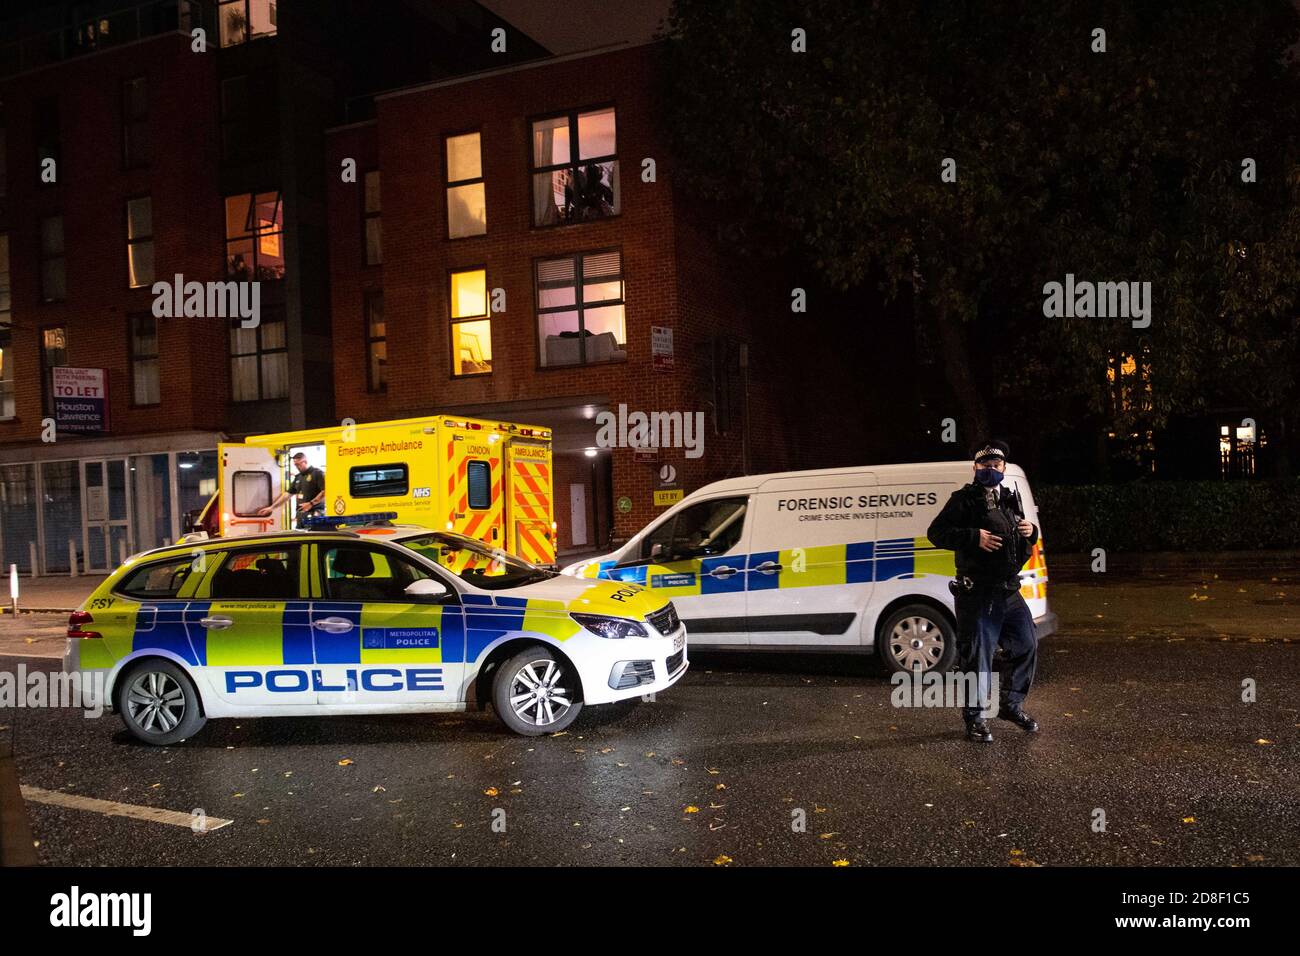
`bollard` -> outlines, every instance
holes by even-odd
[[[18,611],[19,583],[17,564],[10,563],[10,584],[11,606],[12,612],[16,618]]]
[[[70,576],[74,578],[78,576],[76,547],[73,539],[68,539],[68,549],[70,569]]]
[[[35,578],[39,577],[38,564],[38,557],[36,543],[33,541],[29,541],[29,555],[31,571],[30,577]]]

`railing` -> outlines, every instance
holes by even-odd
[[[11,76],[148,37],[177,32],[188,34],[197,26],[208,31],[209,43],[216,43],[214,7],[206,0],[147,0],[117,11],[92,17],[73,25],[47,30],[0,45],[0,76]]]

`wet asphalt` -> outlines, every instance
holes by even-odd
[[[216,720],[183,745],[157,749],[134,744],[114,716],[88,720],[73,710],[0,709],[0,734],[13,742],[19,778],[24,786],[234,820],[212,833],[29,801],[27,810],[41,862],[56,865],[369,865],[392,864],[541,865],[1300,865],[1300,600],[1300,581],[1283,579],[1203,580],[1172,576],[1135,585],[1055,584],[1052,599],[1063,629],[1041,643],[1037,682],[1026,707],[1044,726],[1035,737],[995,720],[993,744],[969,743],[954,710],[893,707],[886,671],[871,657],[692,652],[692,670],[675,688],[634,707],[590,708],[566,734],[528,739],[508,735],[490,712],[444,715]],[[0,670],[58,667],[53,659],[0,657]],[[1255,701],[1242,701],[1246,680],[1253,681]]]

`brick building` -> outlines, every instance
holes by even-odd
[[[649,44],[567,55],[389,92],[377,97],[375,119],[332,129],[328,140],[330,252],[336,412],[361,422],[449,411],[554,428],[556,512],[561,550],[590,549],[634,533],[663,508],[653,500],[656,488],[691,489],[726,476],[852,461],[860,448],[827,428],[809,428],[835,390],[834,346],[820,341],[806,364],[790,353],[803,337],[792,334],[791,284],[736,259],[714,237],[709,215],[676,189],[656,71],[661,47]],[[702,455],[664,446],[654,462],[638,461],[631,447],[602,448],[599,415],[627,411],[704,413]],[[656,368],[651,328],[672,329],[671,369]],[[677,471],[673,486],[659,478],[664,464]],[[341,174],[348,160],[356,163],[355,181]]]
[[[201,506],[214,489],[217,443],[226,437],[334,421],[323,130],[369,109],[373,91],[542,55],[547,51],[471,0],[428,4],[394,0],[379,19],[364,0],[104,0],[80,3],[29,0],[6,7],[0,27],[0,561],[48,571],[111,569],[123,555],[177,538],[185,511]],[[217,316],[160,319],[153,314],[155,281],[258,281],[260,324],[247,330]],[[80,422],[55,405],[55,382],[71,380],[68,370],[103,403]],[[488,41],[494,28],[507,29],[510,53],[493,54]]]

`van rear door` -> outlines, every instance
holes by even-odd
[[[220,530],[221,537],[232,537],[263,533],[288,527],[287,520],[288,506],[282,506],[270,515],[264,516],[257,514],[260,509],[271,504],[280,494],[283,482],[283,470],[271,449],[254,445],[218,444],[220,462],[218,495]]]
[[[1027,477],[1019,466],[1007,465],[1005,483],[1019,493],[1026,518],[1039,527],[1039,538],[1032,551],[1029,559],[1020,572],[1021,594],[1026,601],[1035,620],[1042,618],[1048,614],[1047,589],[1048,576],[1043,547],[1043,535],[1037,509]]]

